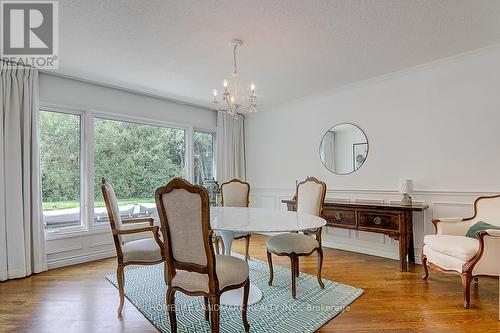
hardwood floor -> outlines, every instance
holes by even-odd
[[[431,271],[427,282],[421,279],[421,266],[410,265],[410,272],[399,273],[399,261],[325,248],[323,272],[323,278],[359,287],[365,289],[365,294],[353,303],[348,311],[341,314],[321,328],[319,332],[487,332],[500,332],[500,323],[498,319],[498,280],[482,279],[472,286],[471,309],[465,310],[462,306],[462,291],[459,277]],[[116,269],[115,259],[107,259],[94,262],[51,270],[28,278],[0,283],[0,332],[158,332],[130,302],[126,301],[122,317],[117,318],[118,291],[103,277]],[[253,257],[266,261],[265,236],[252,236],[250,252]],[[310,274],[316,274],[316,255],[301,259],[300,270]],[[273,263],[289,267],[289,260],[285,257],[273,257]],[[244,253],[244,241],[236,241],[234,248],[236,252]]]

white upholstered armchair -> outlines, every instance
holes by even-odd
[[[465,237],[471,226],[481,221],[496,226],[500,226],[500,195],[486,197],[479,197],[474,204],[474,216],[467,218],[443,218],[433,220],[437,235],[425,235],[422,256],[422,262],[424,269],[424,280],[428,277],[427,265],[432,268],[441,271],[461,274],[464,295],[464,308],[470,308],[470,284],[473,278],[484,277],[498,277],[500,262],[500,230],[490,229],[477,232],[477,238]]]

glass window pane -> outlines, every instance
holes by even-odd
[[[214,178],[214,133],[199,132],[195,131],[194,134],[194,182],[201,185],[205,183],[206,181]]]
[[[175,177],[185,177],[185,130],[104,119],[95,117],[94,122],[95,135],[94,154],[94,223],[109,222],[100,186],[102,177],[106,178],[113,186],[117,197],[122,217],[131,217],[148,216],[156,211],[154,199],[154,193],[157,188],[165,184]]]
[[[78,115],[47,111],[40,111],[40,138],[41,160],[42,188],[43,217],[45,228],[49,229],[81,225],[80,206],[80,174],[81,152],[81,117]]]

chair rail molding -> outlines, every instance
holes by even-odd
[[[498,192],[470,191],[423,190],[413,192],[413,202],[429,205],[429,209],[422,212],[414,213],[413,220],[414,248],[416,262],[421,263],[420,255],[422,250],[423,239],[425,235],[434,233],[434,228],[432,224],[432,219],[438,217],[468,216],[472,213],[474,200],[480,196],[493,194]],[[398,242],[387,236],[368,232],[324,227],[323,245],[327,247],[373,255],[393,259],[399,259]],[[345,202],[382,203],[389,203],[400,202],[401,194],[396,190],[352,189],[328,189],[325,199]],[[254,207],[265,207],[286,210],[287,206],[280,201],[292,198],[295,192],[295,188],[271,188],[255,187],[251,189],[250,204]]]

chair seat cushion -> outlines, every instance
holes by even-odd
[[[424,237],[424,246],[428,246],[435,251],[443,254],[457,258],[466,262],[473,258],[479,250],[479,241],[476,239],[463,236],[445,235],[428,235]]]
[[[295,253],[296,254],[306,254],[312,252],[315,248],[319,247],[318,241],[312,237],[297,233],[285,233],[272,236],[267,239],[267,248],[269,252],[278,254],[282,253],[287,254]]]
[[[219,283],[219,289],[221,290],[229,286],[242,284],[249,277],[249,269],[248,265],[245,261],[235,257],[220,255],[215,255],[216,265],[216,272]],[[172,280],[172,287],[179,287],[187,291],[192,292],[200,291],[208,293],[209,291],[209,279],[208,274],[202,274],[195,272],[190,272],[182,270],[178,270]]]
[[[124,262],[135,261],[150,262],[157,261],[162,259],[161,254],[161,250],[159,246],[153,238],[147,238],[138,240],[130,241],[122,245],[122,249]]]

